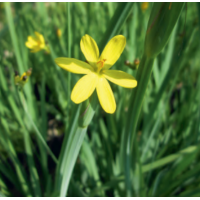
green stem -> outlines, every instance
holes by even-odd
[[[173,9],[169,8],[170,3],[165,3],[154,3],[148,24],[145,40],[144,54],[137,73],[136,79],[138,82],[138,86],[134,89],[130,99],[129,109],[124,133],[121,147],[121,154],[124,160],[124,169],[126,185],[127,195],[132,196],[131,165],[136,171],[136,163],[140,163],[140,158],[130,159],[135,155],[135,144],[136,128],[140,113],[144,97],[148,82],[150,78],[151,73],[155,57],[160,53],[167,43],[170,36],[182,10],[184,3],[173,3]]]
[[[95,93],[93,93],[93,94],[88,101],[82,103],[81,109],[78,109],[76,114],[74,118],[74,122],[71,127],[71,130],[69,134],[65,139],[63,143],[67,146],[63,146],[59,160],[56,173],[56,192],[59,192],[59,196],[65,197],[67,193],[69,183],[74,166],[84,139],[88,126],[90,123],[94,115],[97,103],[97,97]]]
[[[28,132],[24,130],[23,132],[24,134],[24,144],[25,146],[27,159],[30,173],[31,178],[31,182],[34,193],[34,196],[41,196],[41,191],[39,178],[33,157],[33,154],[31,146],[31,140]],[[25,103],[24,97],[22,92],[20,92],[20,99],[25,110],[26,112],[27,106]]]
[[[67,39],[68,55],[69,59],[71,56],[71,23],[70,8],[70,2],[67,2],[67,23],[68,21],[67,26],[68,35]],[[67,103],[68,101],[67,108],[67,114],[69,118],[70,114],[70,109],[71,105],[70,107],[71,101],[70,97],[71,89],[71,74],[72,73],[68,72],[67,77]],[[69,126],[67,123],[67,130]]]
[[[20,53],[19,48],[17,37],[16,33],[13,19],[12,15],[10,2],[6,2],[4,3],[5,7],[6,14],[8,26],[10,31],[9,31],[15,54],[15,55],[17,62],[17,66],[18,64],[20,74],[22,74],[24,71],[23,64]]]
[[[136,133],[135,131],[140,112],[142,105],[143,100],[146,89],[151,73],[153,65],[154,60],[153,58],[149,58],[144,55],[141,61],[137,74],[136,79],[138,83],[137,87],[133,90],[132,94],[130,99],[134,101],[130,101],[129,107],[129,111],[125,128],[125,134],[123,140],[122,149],[125,166],[125,170],[126,176],[125,174],[126,179],[127,193],[128,196],[131,196],[131,187],[132,189],[130,176],[131,154],[131,149],[133,146],[133,144]]]
[[[12,161],[14,164],[15,170],[20,183],[19,187],[21,187],[24,194],[24,195],[28,196],[32,196],[31,195],[30,189],[27,183],[27,177],[22,165],[21,164],[17,156],[17,154],[14,147],[12,142],[9,138],[8,136],[9,131],[8,126],[6,132],[2,131],[3,135],[2,135],[5,141],[5,150],[6,148],[8,152]],[[6,122],[5,119],[2,118],[2,125],[7,123]],[[14,179],[14,177],[11,178]]]
[[[73,134],[71,138],[70,137],[71,144],[67,143],[70,145],[67,148],[68,155],[69,155],[67,159],[66,158],[65,166],[62,167],[63,171],[65,171],[67,169],[68,172],[63,174],[62,179],[63,180],[62,183],[60,190],[60,195],[61,197],[65,197],[67,192],[68,187],[71,176],[74,166],[75,163],[78,156],[78,154],[82,145],[87,129],[87,127],[84,128],[78,127],[74,133]]]
[[[57,163],[57,159],[51,150],[48,146],[44,139],[42,135],[36,126],[31,117],[29,114],[26,103],[25,99],[23,95],[23,93],[21,93],[20,96],[20,98],[22,102],[23,107],[27,116],[33,127],[37,135],[44,146],[49,153],[52,158],[53,159],[55,163]]]
[[[125,2],[127,3],[122,2],[124,3],[119,3],[119,5],[116,10],[115,13],[111,19],[106,31],[104,34],[104,36],[99,46],[99,50],[102,51],[106,43],[113,37],[117,34],[119,34],[120,30],[121,30],[122,26],[128,17],[131,12],[132,9],[134,4],[132,3],[134,2]]]
[[[137,123],[142,105],[145,93],[149,80],[153,66],[154,60],[154,58],[149,58],[144,55],[142,59],[136,77],[137,82],[138,80],[138,84],[136,88],[132,94],[130,99],[133,99],[133,101],[130,101],[129,108],[132,112],[131,113],[129,112],[127,124],[127,128],[130,132],[132,131],[135,133],[135,131]],[[135,134],[132,134],[131,137],[131,142],[132,144],[135,136]]]
[[[67,5],[67,11],[68,27],[68,56],[70,59],[71,55],[71,26],[70,11],[70,2],[68,2]],[[70,102],[70,98],[71,84],[71,74],[72,73],[68,72],[68,102]]]

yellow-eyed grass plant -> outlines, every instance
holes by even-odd
[[[97,105],[97,97],[95,93],[93,93],[89,100],[83,102],[80,109],[79,107],[74,117],[74,118],[69,135],[65,137],[61,151],[61,154],[59,158],[59,162],[57,167],[56,180],[56,185],[55,192],[58,192],[60,196],[66,196],[67,190],[68,190],[68,186],[73,168],[84,138],[88,127],[94,115]],[[100,45],[100,51],[103,48],[109,39],[110,39],[119,32],[123,24],[127,18],[132,8],[133,4],[131,3],[121,3],[118,7],[114,15],[111,20],[110,25],[110,29],[108,29],[104,36]]]
[[[0,3],[0,47],[0,77],[0,119],[0,196],[139,196],[199,196],[200,165],[198,161],[200,151],[199,122],[200,94],[199,45],[200,3],[188,3],[178,21],[173,18],[178,18],[183,3],[148,3],[148,8],[144,12],[141,8],[141,3],[115,3],[111,2],[91,3],[49,3],[37,2],[35,3],[4,3]],[[117,35],[123,35],[126,39],[126,45],[122,54],[114,66],[110,70],[120,70],[129,74],[136,78],[138,86],[134,88],[124,88],[110,83],[116,102],[116,111],[112,114],[108,114],[100,105],[95,91],[87,100],[78,105],[73,102],[70,97],[75,86],[81,75],[70,73],[60,68],[54,61],[57,57],[65,57],[78,59],[86,63],[86,59],[80,49],[80,39],[86,34],[92,36],[96,41],[101,53],[109,41]],[[36,31],[42,34],[49,47],[49,55],[43,50],[33,53],[25,46],[28,37]],[[55,32],[56,28],[62,30],[62,35],[59,39]],[[26,73],[32,67],[32,75],[28,77]],[[14,78],[14,71],[18,71],[19,75]],[[31,47],[36,47],[34,42]],[[176,24],[172,30],[172,24]],[[173,14],[175,8],[177,13]]]

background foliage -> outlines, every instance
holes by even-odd
[[[118,3],[40,3],[0,3],[0,92],[1,97],[0,112],[1,121],[0,128],[0,196],[58,196],[56,177],[56,168],[59,164],[59,158],[64,135],[67,141],[71,129],[76,121],[76,110],[80,108],[70,100],[71,90],[81,76],[68,73],[55,65],[54,58],[59,57],[71,57],[85,61],[85,59],[80,49],[80,39],[85,34],[90,34],[99,45],[104,39],[103,35],[115,33],[124,35],[127,40],[126,48],[118,61],[111,69],[119,69],[135,76],[137,72],[123,63],[128,60],[133,64],[135,59],[142,59],[146,29],[153,3],[149,3],[147,10],[141,10],[141,3],[122,4]],[[146,91],[140,116],[137,127],[137,134],[132,159],[140,158],[133,166],[131,184],[133,196],[199,196],[200,178],[200,149],[199,145],[200,139],[200,48],[200,3],[187,3],[184,7],[177,23],[166,46],[155,60],[151,77]],[[125,175],[123,168],[123,158],[120,152],[122,136],[127,119],[128,104],[132,90],[124,88],[111,84],[117,104],[117,111],[112,115],[106,114],[99,105],[89,126],[78,157],[75,164],[66,196],[126,196]],[[52,52],[48,55],[43,51],[34,54],[29,52],[25,44],[28,36],[33,35],[34,31],[42,32]],[[14,70],[21,74],[30,68],[34,69],[28,82],[24,87],[24,96],[14,85]],[[110,22],[116,11],[119,17],[117,23],[110,27]],[[60,37],[56,34],[58,29],[63,33]],[[128,16],[123,11],[127,8]],[[120,12],[120,6],[124,9]],[[125,23],[119,21],[124,19]],[[68,158],[73,157],[73,153]]]

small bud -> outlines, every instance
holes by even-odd
[[[148,8],[149,4],[148,2],[143,2],[141,5],[141,9],[144,11]]]
[[[26,73],[28,77],[29,76],[30,76],[32,72],[32,68],[28,69]]]
[[[160,53],[167,43],[173,29],[180,15],[182,9],[185,3],[183,2],[173,2],[173,6],[170,2],[155,2],[153,5],[149,20],[145,38],[145,46],[144,51],[146,56],[150,58],[154,58]]]
[[[134,61],[134,65],[139,65],[140,64],[140,60],[139,59],[135,59]]]
[[[123,63],[128,66],[130,65],[130,61],[128,60],[127,60]]]
[[[176,85],[176,89],[179,90],[183,87],[183,83],[182,82]]]
[[[172,4],[172,2],[170,2],[169,9],[170,11]]]
[[[56,32],[58,38],[60,38],[62,34],[62,33],[60,29],[57,29]]]
[[[139,66],[140,60],[139,59],[135,59],[134,63],[130,63],[130,61],[128,60],[125,61],[124,64],[129,67],[129,68],[133,70],[137,70],[138,68],[138,64]]]

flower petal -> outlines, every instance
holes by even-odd
[[[98,75],[94,73],[91,73],[84,76],[80,79],[79,80],[74,87],[71,94],[71,99],[74,103],[78,104],[84,101],[89,98],[94,91],[98,82]]]
[[[34,53],[35,53],[42,50],[43,49],[38,46],[33,46],[31,51],[29,52]]]
[[[133,76],[129,74],[122,71],[116,70],[104,70],[103,72],[103,76],[109,80],[110,81],[116,84],[126,88],[133,88],[137,86],[137,82]]]
[[[98,62],[99,56],[99,50],[97,45],[94,39],[88,35],[87,34],[81,38],[81,40],[80,44],[81,50],[84,55],[86,59],[92,66],[96,67],[96,63]]]
[[[31,43],[27,41],[26,44],[25,42],[26,47],[31,48],[33,47],[32,43]]]
[[[37,42],[35,38],[31,36],[28,36],[28,41],[24,44],[29,48],[33,48],[33,46],[37,46],[38,43]]]
[[[38,42],[36,37],[34,36],[28,36],[28,41],[31,43],[33,43],[33,45],[37,45]]]
[[[45,41],[43,35],[35,31],[36,32],[34,32],[37,38],[40,42],[41,44],[45,44]]]
[[[24,76],[28,76],[27,75],[25,71],[20,78],[21,82],[22,81]]]
[[[113,37],[107,44],[102,53],[100,59],[101,60],[105,59],[106,60],[104,64],[104,69],[108,69],[115,64],[115,63],[119,58],[125,47],[126,43],[126,38],[122,35],[118,35],[114,37]]]
[[[72,58],[71,58],[60,57],[55,59],[56,64],[62,68],[70,72],[78,74],[89,74],[92,70],[93,72],[93,68],[88,64],[82,61]]]
[[[15,76],[14,79],[15,85],[19,85],[20,79],[19,75]]]
[[[111,114],[115,112],[116,108],[116,104],[114,96],[111,88],[108,82],[105,78],[101,77],[100,79],[99,77],[99,81],[96,88],[99,100],[102,107],[105,111],[105,112],[110,113],[111,113]]]

